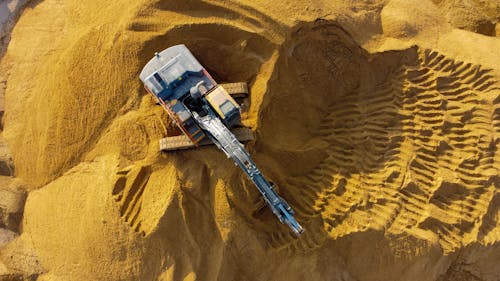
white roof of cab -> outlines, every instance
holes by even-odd
[[[199,62],[195,58],[184,44],[180,44],[168,48],[159,53],[156,53],[154,57],[145,65],[140,74],[140,79],[144,82],[153,74],[157,72],[161,69],[173,59],[177,57],[179,61],[183,66],[187,70],[195,72],[200,72],[203,68]]]

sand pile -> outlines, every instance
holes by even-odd
[[[19,19],[0,69],[8,69],[4,133],[15,164],[15,175],[29,192],[19,236],[0,248],[0,276],[41,280],[499,280],[500,210],[499,180],[500,90],[500,40],[491,33],[456,23],[460,16],[447,11],[454,1],[372,1],[347,4],[342,1],[297,2],[237,1],[115,1],[111,4],[100,1],[44,1],[31,3]],[[256,140],[246,146],[265,174],[277,184],[279,193],[293,206],[306,232],[298,239],[267,210],[260,208],[262,202],[254,186],[215,146],[165,154],[158,152],[158,141],[172,129],[163,111],[145,94],[137,75],[154,52],[183,42],[219,82],[249,82],[251,94],[245,105],[244,124],[256,131]],[[463,22],[478,23],[470,18],[486,18],[495,25],[500,13],[490,9],[494,4],[472,4],[475,10]]]
[[[455,27],[475,32],[489,36],[495,36],[500,35],[500,26],[499,22],[500,20],[499,16],[500,12],[500,1],[475,1],[451,0],[438,0],[433,2],[437,4],[447,20],[450,23]]]

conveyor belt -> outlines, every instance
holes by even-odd
[[[293,216],[294,212],[284,199],[277,194],[270,183],[265,178],[252,160],[249,154],[235,136],[207,106],[206,110],[208,114],[204,116],[200,116],[195,113],[194,118],[200,126],[216,145],[220,149],[229,157],[248,175],[264,198],[266,202],[273,212],[279,219],[283,223],[285,223],[298,235],[303,232],[303,228],[301,227]]]

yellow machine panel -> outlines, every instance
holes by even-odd
[[[239,117],[239,110],[240,110],[239,106],[236,102],[223,87],[219,86],[213,90],[206,95],[206,99],[219,116],[227,122],[231,121],[236,112]]]

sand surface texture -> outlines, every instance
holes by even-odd
[[[14,164],[16,177],[28,193],[18,234],[0,232],[0,280],[339,280],[500,280],[500,82],[500,43],[499,34],[500,5],[499,1],[430,1],[426,0],[358,1],[151,1],[76,1],[46,0],[29,2],[12,32],[10,43],[0,66],[7,78],[3,137],[7,141]],[[262,201],[254,186],[237,167],[213,146],[160,154],[157,142],[175,129],[160,107],[146,94],[137,75],[154,53],[181,42],[186,45],[219,82],[249,82],[250,96],[244,103],[243,124],[255,131],[256,138],[246,146],[265,175],[275,183],[280,194],[290,203],[306,232],[298,239],[262,205]]]

